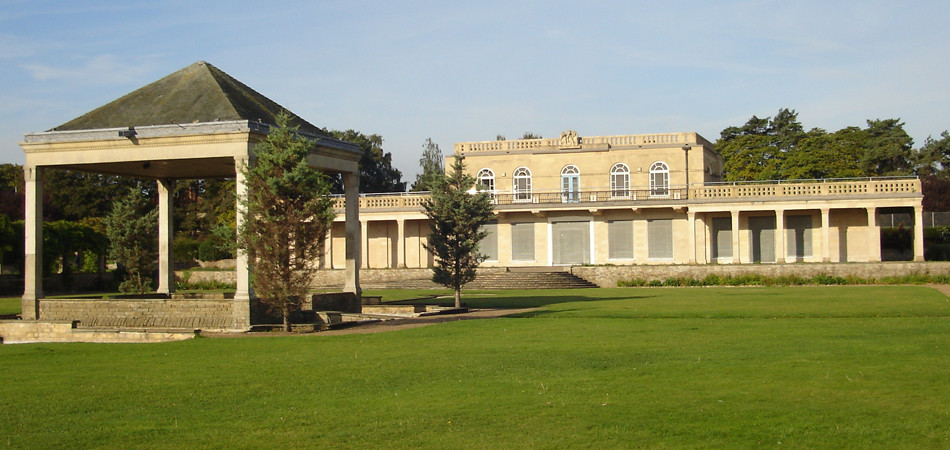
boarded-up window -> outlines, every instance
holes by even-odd
[[[673,244],[672,219],[651,219],[647,221],[648,227],[648,259],[673,259]]]
[[[633,220],[612,220],[608,222],[608,259],[631,259],[634,257],[633,244]]]
[[[786,236],[787,256],[793,258],[801,258],[813,256],[812,226],[812,216],[788,216],[786,219]]]
[[[712,239],[713,237],[712,256],[713,259],[729,259],[733,258],[733,243],[732,222],[731,217],[721,217],[712,219]]]
[[[483,230],[488,234],[479,242],[479,252],[486,257],[486,261],[498,261],[498,249],[497,222],[489,222],[484,225]]]
[[[512,255],[511,259],[514,261],[535,261],[535,256],[534,223],[513,223],[510,225],[511,229],[511,247]]]
[[[590,263],[590,221],[574,221],[568,222],[553,222],[551,227],[552,233],[552,256],[554,264],[586,264]]]
[[[751,236],[751,249],[752,253],[751,258],[753,262],[775,262],[775,216],[771,217],[749,217],[749,225]]]

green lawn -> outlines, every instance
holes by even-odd
[[[21,311],[21,297],[8,297],[6,298],[0,298],[0,315],[15,314],[19,314]]]
[[[950,447],[950,299],[927,287],[801,287],[797,288],[598,289],[562,291],[500,291],[464,298],[471,306],[543,306],[538,311],[511,318],[454,322],[394,332],[362,335],[203,339],[167,344],[45,344],[0,346],[0,446],[25,447],[443,447],[780,447]]]

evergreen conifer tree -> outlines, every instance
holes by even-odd
[[[482,228],[493,216],[490,194],[483,192],[475,192],[475,178],[465,173],[463,158],[456,154],[451,172],[446,176],[437,179],[431,189],[431,197],[423,203],[425,214],[430,219],[431,231],[425,248],[436,257],[432,281],[454,290],[456,308],[461,306],[460,294],[462,286],[475,279],[478,264],[484,260],[484,256],[478,253],[478,243],[488,234]]]
[[[306,298],[317,269],[315,263],[334,216],[329,181],[323,173],[307,164],[307,158],[315,143],[296,133],[297,128],[291,126],[290,116],[283,112],[276,117],[276,126],[272,128],[265,141],[255,147],[256,163],[243,169],[248,191],[244,206],[248,212],[239,231],[239,245],[252,256],[253,278],[252,284],[260,300],[273,312],[282,315],[284,331],[291,331],[291,313],[299,310]]]

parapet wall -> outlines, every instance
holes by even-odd
[[[163,328],[178,328],[212,330],[233,330],[235,300],[223,298],[208,299],[150,298],[136,299],[39,299],[40,317],[46,321],[78,321],[80,327]]]
[[[619,280],[642,279],[647,281],[662,280],[673,277],[702,279],[711,274],[722,276],[734,276],[755,274],[773,277],[786,276],[812,277],[818,275],[825,275],[845,277],[854,276],[868,279],[917,274],[936,275],[950,274],[950,262],[874,262],[870,263],[825,263],[713,265],[666,265],[660,266],[644,265],[622,266],[576,266],[571,268],[572,273],[602,287],[616,287]]]

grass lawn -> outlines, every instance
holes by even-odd
[[[4,297],[0,299],[0,315],[15,314],[19,314],[21,311],[21,297]]]
[[[41,344],[0,346],[0,446],[25,447],[395,447],[754,447],[950,447],[950,299],[928,287],[650,288],[486,292],[463,299],[472,306],[542,306],[538,311],[508,318],[462,321],[386,333],[358,335],[206,339],[164,344]]]

